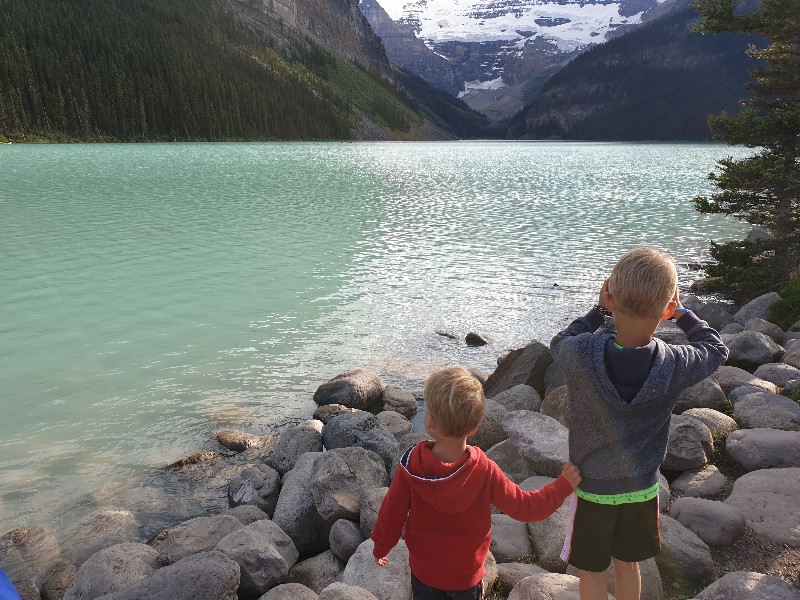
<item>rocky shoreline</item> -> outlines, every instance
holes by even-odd
[[[322,384],[313,397],[318,407],[309,420],[287,426],[278,437],[225,430],[216,433],[212,447],[168,467],[161,475],[172,483],[165,489],[142,484],[119,493],[99,492],[93,498],[96,510],[58,534],[36,527],[15,529],[0,537],[0,567],[10,576],[24,600],[243,599],[410,600],[407,550],[401,539],[385,569],[373,564],[370,533],[402,450],[427,436],[412,425],[422,400],[401,386],[385,385],[377,374],[355,369]],[[660,494],[663,549],[657,557],[643,563],[643,600],[679,599],[800,599],[800,405],[800,322],[787,333],[768,321],[768,306],[780,297],[774,293],[761,296],[731,315],[724,305],[687,296],[683,303],[719,330],[732,355],[712,377],[683,392],[675,408]],[[503,356],[491,376],[475,371],[487,394],[484,420],[470,443],[479,446],[525,489],[536,489],[555,478],[567,458],[568,411],[565,400],[568,381],[553,365],[548,346],[536,341]],[[565,506],[544,522],[524,524],[498,513],[493,516],[493,539],[485,576],[490,599],[531,600],[542,598],[578,599],[577,578],[558,557],[567,523]],[[684,336],[677,327],[665,325],[656,335],[676,342]]]

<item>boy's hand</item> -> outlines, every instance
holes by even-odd
[[[599,296],[598,305],[602,307],[607,309],[609,308],[607,304],[608,297],[610,293],[609,290],[609,279],[607,278],[604,282],[601,289]]]
[[[389,561],[387,557],[383,557],[379,558],[375,558],[375,562],[377,566],[383,567],[387,565]]]
[[[566,479],[573,489],[577,488],[582,478],[578,467],[571,463],[567,462],[564,467],[561,475]]]
[[[677,308],[683,308],[679,296],[679,292],[677,284],[675,290],[672,300],[676,302]]]

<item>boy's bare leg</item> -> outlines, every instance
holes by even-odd
[[[607,600],[608,596],[607,585],[608,587],[608,570],[600,572],[596,572],[581,570],[579,587],[580,595],[580,600]]]
[[[641,591],[641,582],[640,571],[638,562],[634,563],[614,559],[615,579],[615,598],[618,600],[639,600]]]

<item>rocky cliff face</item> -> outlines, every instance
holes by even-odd
[[[228,11],[237,21],[262,36],[266,36],[284,46],[290,46],[304,36],[308,36],[349,59],[369,72],[388,79],[393,79],[385,49],[379,36],[375,33],[358,7],[358,0],[225,0]]]
[[[359,7],[375,32],[382,40],[390,61],[421,77],[437,88],[456,96],[463,88],[463,79],[460,66],[454,61],[436,53],[426,46],[424,41],[417,37],[415,28],[412,24],[402,21],[396,22],[392,20],[377,0],[361,0]]]

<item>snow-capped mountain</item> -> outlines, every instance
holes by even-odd
[[[603,40],[609,33],[640,24],[645,13],[652,11],[665,0],[480,0],[414,0],[407,2],[400,0],[378,0],[393,20],[415,23],[419,37],[433,49],[438,43],[450,41],[503,41],[512,42],[520,51],[527,42],[540,38],[552,43],[562,52],[569,52]]]
[[[407,35],[412,33],[434,53],[448,60],[461,75],[460,95],[472,106],[496,118],[506,116],[521,106],[522,98],[541,86],[545,80],[578,53],[636,26],[676,4],[684,4],[683,0],[376,0],[396,25]],[[404,57],[390,49],[386,39],[386,26],[378,28],[364,7],[369,0],[361,0],[362,8],[376,31],[384,40],[390,60],[406,67]],[[418,73],[436,85],[442,86],[423,73]],[[419,64],[419,52],[414,61]]]

